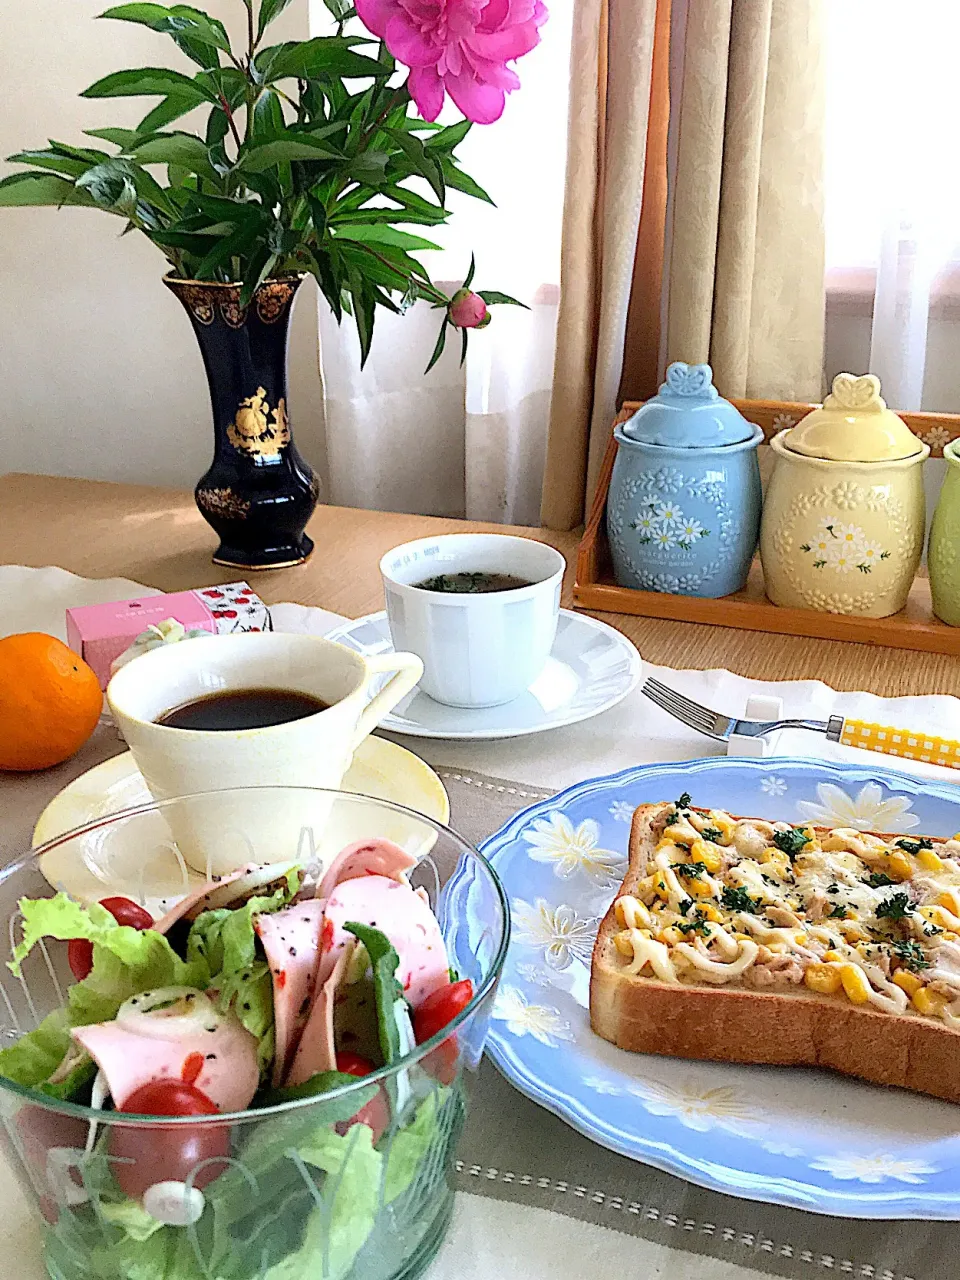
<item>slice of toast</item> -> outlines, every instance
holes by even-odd
[[[803,985],[759,991],[735,982],[721,986],[686,981],[671,983],[627,972],[631,960],[619,952],[614,939],[623,929],[615,913],[615,898],[602,922],[593,952],[590,993],[591,1024],[594,1032],[625,1050],[701,1060],[824,1067],[879,1084],[903,1087],[960,1103],[960,1034],[939,1019],[910,1011],[902,1015],[852,1003],[843,992],[823,996]],[[631,831],[629,867],[616,899],[634,893],[646,875],[669,804],[646,804],[635,810]],[[819,837],[828,833],[830,828],[814,828]],[[880,839],[891,841],[901,837],[881,834]]]

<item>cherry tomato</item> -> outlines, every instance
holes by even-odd
[[[473,984],[468,978],[464,980],[439,988],[426,998],[414,1012],[413,1021],[415,1040],[420,1044],[433,1037],[463,1011],[473,998]]]
[[[127,926],[142,931],[152,928],[154,923],[153,916],[144,908],[128,898],[120,896],[101,899],[99,904],[109,911],[120,925]]]
[[[55,1167],[49,1166],[48,1155],[52,1149],[68,1148],[82,1152],[86,1141],[88,1126],[84,1121],[59,1115],[42,1107],[26,1106],[17,1113],[16,1126],[23,1158],[29,1167],[33,1180],[39,1191],[49,1191],[41,1196],[41,1211],[48,1222],[56,1223],[58,1215],[58,1196],[62,1199],[65,1193],[61,1178],[67,1178],[81,1191],[83,1185],[80,1170],[65,1163],[59,1179]]]
[[[358,1054],[348,1051],[344,1051],[336,1053],[336,1062],[337,1070],[342,1073],[360,1077],[370,1074],[376,1069],[370,1061]]]
[[[134,928],[141,931],[152,928],[154,921],[149,912],[128,898],[119,896],[102,899],[99,903],[112,914],[119,924]],[[93,943],[85,939],[72,939],[68,945],[68,963],[75,978],[80,981],[86,978],[93,969]]]
[[[230,1137],[227,1127],[210,1125],[176,1126],[159,1123],[151,1128],[111,1125],[109,1147],[113,1174],[121,1188],[130,1198],[139,1199],[150,1186],[163,1181],[183,1182],[200,1162],[225,1160],[229,1153]],[[119,1111],[154,1116],[217,1116],[219,1108],[195,1086],[176,1079],[161,1079],[141,1086],[125,1100]],[[193,1185],[201,1189],[223,1173],[227,1164],[212,1163],[195,1175]]]
[[[452,1084],[456,1078],[459,1062],[459,1049],[456,1034],[451,1034],[449,1038],[444,1041],[422,1059],[422,1067],[443,1085],[448,1086]]]
[[[337,1132],[343,1135],[355,1124],[366,1124],[373,1132],[373,1141],[375,1145],[389,1125],[389,1105],[381,1086],[373,1098],[361,1108],[351,1119],[336,1124]],[[374,1064],[360,1055],[350,1051],[341,1051],[336,1054],[337,1070],[343,1073],[360,1077],[366,1076],[376,1070]]]
[[[93,943],[86,939],[71,939],[68,944],[68,961],[70,969],[77,981],[82,981],[89,975],[93,967]]]

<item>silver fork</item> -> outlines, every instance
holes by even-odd
[[[663,710],[689,727],[717,741],[728,741],[733,734],[748,737],[759,737],[778,730],[789,728],[803,729],[823,733],[829,741],[839,742],[843,731],[844,717],[832,716],[826,721],[803,719],[784,719],[772,721],[759,721],[733,718],[717,712],[694,701],[652,678],[647,678],[640,691]]]

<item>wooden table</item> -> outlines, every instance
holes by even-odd
[[[232,580],[239,572],[212,565],[213,534],[197,512],[192,495],[181,491],[15,474],[0,477],[0,562],[38,566],[54,564],[88,577],[126,577],[169,592]],[[886,696],[919,693],[960,693],[960,658],[600,613],[599,617],[629,635],[647,660],[672,667],[723,668],[760,679],[815,678],[841,690],[862,689]],[[545,541],[559,549],[568,559],[567,605],[578,535],[429,517],[319,506],[308,528],[317,545],[312,559],[302,568],[246,575],[265,602],[297,601],[356,617],[383,607],[377,561],[390,546],[432,533],[475,531],[509,532]]]

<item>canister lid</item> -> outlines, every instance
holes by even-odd
[[[819,459],[862,462],[904,459],[923,452],[924,445],[899,416],[888,409],[880,394],[880,380],[872,374],[858,376],[841,372],[834,378],[831,392],[826,398],[822,407],[811,411],[793,428],[784,433],[783,445],[790,451]]]
[[[620,429],[623,437],[636,442],[680,448],[715,447],[740,443],[751,438],[757,430],[730,402],[720,396],[712,383],[712,370],[708,364],[690,365],[677,361],[668,366],[665,380],[657,395],[645,403]]]

